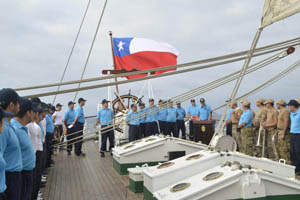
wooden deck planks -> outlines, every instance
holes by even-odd
[[[77,157],[73,154],[69,157],[65,151],[59,152],[53,156],[55,163],[54,167],[50,170],[47,184],[44,190],[44,199],[49,200],[143,200],[143,194],[134,194],[128,189],[129,185],[129,180],[128,176],[121,176],[117,173],[116,173],[112,167],[112,158],[107,152],[105,158],[100,158],[100,155],[98,151],[98,147],[94,142],[90,141],[85,143],[82,150],[86,153],[86,157]]]

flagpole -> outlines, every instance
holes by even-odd
[[[116,70],[116,66],[114,57],[114,53],[113,40],[113,36],[111,35],[113,35],[112,31],[109,31],[109,33],[111,44],[112,54],[113,66],[114,70]],[[119,95],[119,91],[118,84],[116,84],[116,91]],[[115,82],[117,83],[117,78],[115,78]]]

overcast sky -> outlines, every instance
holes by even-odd
[[[115,37],[141,37],[166,42],[177,48],[180,53],[178,62],[181,63],[199,60],[248,49],[260,23],[263,6],[263,0],[211,0],[207,1],[191,0],[109,0],[95,45],[84,78],[101,76],[102,69],[112,69],[112,63],[110,42],[108,34],[109,30],[113,31]],[[88,0],[10,0],[0,2],[0,34],[0,55],[1,61],[0,88],[9,87],[13,88],[58,82],[61,76]],[[166,99],[180,94],[214,80],[241,68],[244,63],[240,62],[219,67],[152,80],[155,99]],[[69,66],[65,80],[79,80],[100,14],[105,0],[92,0],[91,6]],[[300,13],[268,27],[263,31],[258,46],[269,44],[300,36]],[[250,97],[252,101],[259,97],[268,97],[289,99],[299,97],[299,75],[300,69],[297,70],[270,87]],[[246,77],[238,94],[242,94],[254,88],[299,59],[299,49],[295,54],[287,58]],[[86,110],[87,115],[95,114],[97,105],[103,98],[107,98],[107,88],[79,92],[79,96],[88,99]],[[209,104],[213,107],[223,104],[230,94],[234,84],[228,84],[203,95]],[[121,94],[126,94],[130,88],[132,93],[138,95],[144,82],[137,83],[120,86]],[[58,96],[58,102],[65,104],[74,97],[73,93]],[[56,90],[56,87],[40,90],[33,90],[19,93],[25,95]],[[42,98],[43,101],[52,102],[53,96]],[[143,99],[147,101],[147,90]],[[75,86],[67,86],[62,89],[71,88]]]

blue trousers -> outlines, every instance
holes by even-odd
[[[184,120],[177,120],[176,122],[178,133],[178,135],[181,130],[182,135],[182,139],[186,139],[186,129]]]
[[[107,151],[107,139],[109,139],[110,146],[109,147],[109,151],[111,151],[114,146],[114,132],[112,128],[111,130],[107,129],[110,131],[104,130],[104,133],[101,133],[101,152],[103,152]],[[107,126],[108,125],[104,125],[100,127],[102,128],[101,129]]]
[[[158,121],[159,123],[160,133],[161,133],[165,135],[167,135],[167,122],[165,121]]]
[[[22,171],[22,187],[21,192],[22,200],[31,200],[31,196],[33,187],[33,171],[31,170],[29,171]]]
[[[137,140],[141,138],[140,135],[140,130],[138,125],[129,125],[129,142],[131,142]]]
[[[191,119],[189,126],[189,131],[190,131],[189,135],[190,133],[189,137],[191,141],[194,141],[194,131],[193,126],[193,122]]]
[[[290,149],[291,159],[292,165],[296,167],[295,172],[300,172],[300,134],[295,134],[291,133],[291,145]]]
[[[172,132],[173,135],[171,136],[176,137],[178,138],[179,134],[178,133],[176,122],[167,122],[167,135],[171,135]]]
[[[6,198],[9,200],[19,200],[21,199],[21,195],[22,179],[21,172],[6,172],[6,182],[7,188],[5,192]]]
[[[148,136],[154,135],[159,133],[158,128],[157,122],[147,122],[146,125],[146,136],[145,134],[146,138]]]

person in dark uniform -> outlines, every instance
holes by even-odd
[[[137,112],[137,106],[134,104],[132,104],[131,107],[131,111],[127,114],[126,119],[127,122],[129,126],[129,141],[131,142],[137,140],[141,138],[140,136],[139,125],[139,112]]]
[[[109,139],[110,146],[109,147],[109,151],[111,152],[114,147],[114,131],[112,126],[113,124],[114,113],[113,112],[108,106],[109,100],[108,102],[105,98],[103,101],[102,99],[102,104],[103,108],[100,109],[97,114],[97,124],[100,124],[101,128],[101,150],[100,153],[101,157],[105,157],[105,154],[104,154],[107,149],[107,139]],[[102,128],[103,129],[105,130],[102,131]],[[107,127],[107,129],[104,128]]]
[[[176,123],[176,119],[178,116],[177,109],[173,107],[173,102],[171,101],[168,102],[167,117],[167,134],[170,135],[171,135],[171,132],[173,137],[177,137],[179,136]]]
[[[140,122],[139,120],[140,125],[139,123],[140,134],[141,138],[145,137],[146,133],[146,129],[145,116],[145,104],[143,103],[139,103],[139,108],[140,108],[139,112],[139,116]]]
[[[74,126],[72,124],[75,120],[76,114],[74,108],[74,104],[76,104],[75,102],[71,101],[69,101],[68,104],[68,109],[64,114],[64,118],[63,123],[64,121],[65,128],[67,132],[67,149],[68,155],[72,155],[71,154],[73,147],[73,142],[72,140],[74,137],[73,133],[76,132],[73,130],[75,130]]]
[[[12,118],[8,117],[4,119],[5,126],[2,134],[0,134],[0,138],[1,150],[3,153],[4,160],[6,161],[6,185],[7,187],[5,193],[7,199],[12,200],[20,200],[21,196],[22,179],[21,174],[22,168],[23,170],[21,148],[16,134],[10,122]],[[19,112],[19,95],[12,89],[5,88],[5,89],[0,90],[0,105],[2,109],[6,112],[16,114]]]
[[[145,116],[146,122],[146,136],[149,136],[154,135],[159,133],[158,128],[158,115],[159,111],[158,107],[154,105],[154,100],[155,99],[151,98],[149,100],[149,107],[147,107],[145,112],[146,118]]]
[[[25,98],[21,98],[20,101],[20,110],[14,119],[11,120],[11,123],[14,129],[19,141],[21,149],[22,155],[22,161],[23,167],[21,175],[22,175],[22,181],[21,194],[22,200],[31,200],[31,196],[33,187],[33,169],[35,168],[35,164],[36,160],[34,148],[30,138],[28,134],[28,130],[26,126],[27,124],[31,123],[32,119],[32,105],[31,101]]]
[[[186,139],[186,129],[184,119],[186,115],[186,112],[184,108],[182,108],[180,102],[178,102],[177,105],[177,111],[178,115],[176,119],[176,122],[178,133],[181,131],[182,135],[182,139]]]
[[[291,158],[292,165],[296,167],[295,170],[296,175],[300,176],[300,111],[298,102],[295,100],[290,100],[288,104],[289,109],[291,113],[290,112],[291,126],[290,130],[291,134],[291,144],[290,148]]]
[[[83,107],[85,106],[86,100],[82,98],[79,98],[78,100],[78,104],[79,104],[75,111],[75,119],[72,125],[74,128],[74,132],[79,132],[75,134],[74,133],[74,138],[78,138],[75,140],[74,139],[75,147],[75,155],[78,156],[85,156],[85,155],[82,151],[83,127],[84,129],[85,117]]]
[[[165,101],[161,100],[159,100],[159,106],[158,121],[160,133],[161,134],[167,135],[167,109],[168,109]]]

